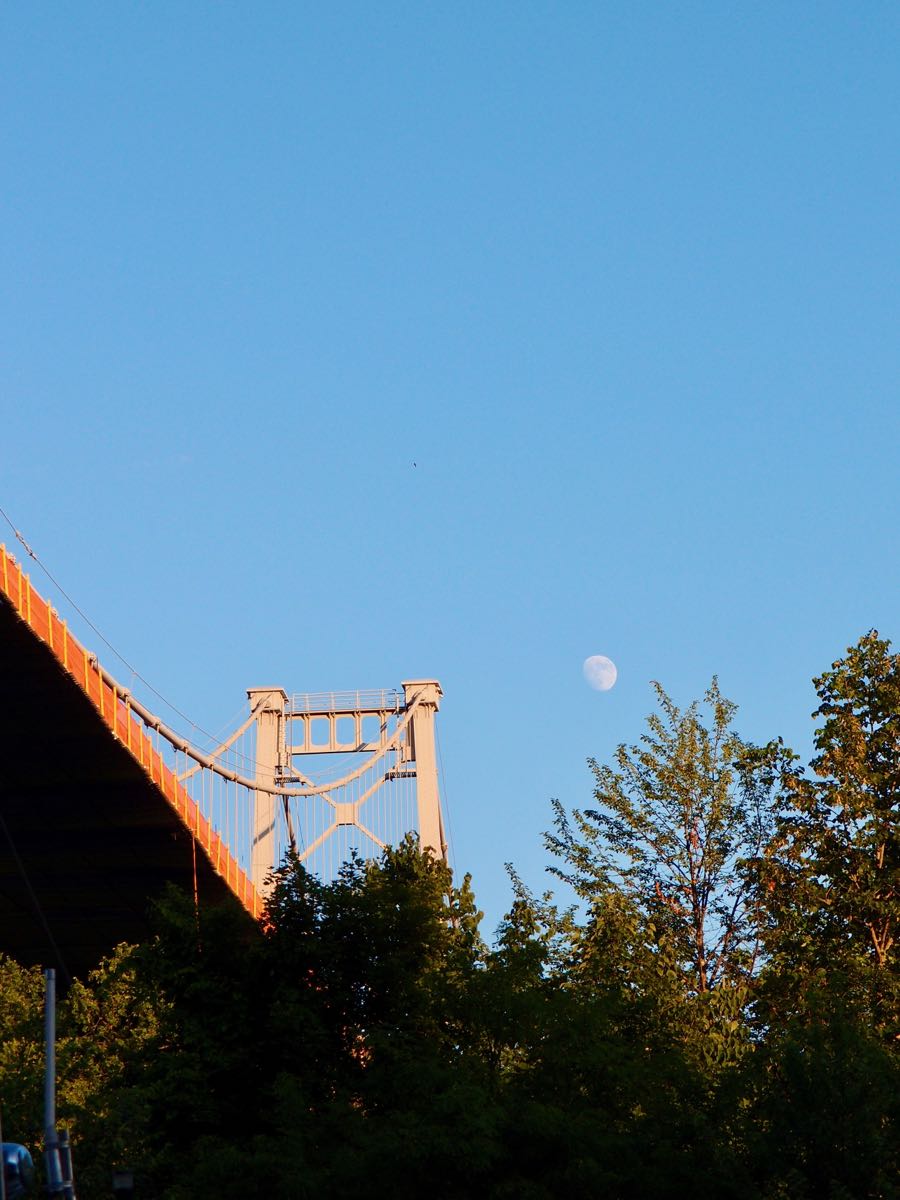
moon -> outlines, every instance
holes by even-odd
[[[591,688],[598,691],[608,691],[615,685],[617,678],[617,667],[611,659],[603,655],[594,655],[585,659],[583,666],[583,673],[586,681]]]

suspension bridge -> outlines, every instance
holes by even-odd
[[[442,858],[447,852],[438,785],[435,722],[442,692],[435,679],[408,680],[395,690],[291,694],[279,687],[250,687],[246,717],[221,743],[202,748],[164,723],[106,670],[35,587],[17,559],[0,544],[0,714],[7,741],[0,773],[0,949],[25,962],[48,961],[48,944],[70,972],[81,974],[120,941],[135,941],[146,935],[148,902],[171,880],[208,904],[232,895],[254,919],[264,912],[269,875],[291,852],[323,879],[332,879],[353,851],[368,859],[413,830],[424,848]]]

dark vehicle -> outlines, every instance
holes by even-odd
[[[30,1153],[23,1145],[9,1142],[2,1142],[2,1155],[6,1200],[16,1200],[27,1195],[32,1189],[34,1178],[34,1167]]]

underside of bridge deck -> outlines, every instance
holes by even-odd
[[[49,649],[17,615],[11,604],[0,594],[0,728],[4,744],[0,768],[0,950],[23,962],[59,966],[81,977],[120,941],[138,941],[149,935],[149,905],[169,881],[193,893],[195,874],[200,903],[237,903],[199,846],[195,848],[189,831],[125,747],[118,742],[86,696]]]

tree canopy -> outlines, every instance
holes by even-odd
[[[294,858],[276,873],[266,918],[257,927],[236,905],[197,911],[192,897],[171,890],[154,905],[155,936],[142,946],[120,946],[89,978],[73,983],[60,1008],[59,1121],[72,1129],[80,1196],[108,1196],[114,1167],[133,1170],[139,1194],[164,1200],[361,1197],[509,1198],[682,1197],[700,1189],[713,1197],[803,1200],[896,1197],[900,1191],[900,1053],[897,955],[900,767],[900,657],[872,631],[817,679],[816,755],[806,771],[779,741],[752,747],[735,732],[736,708],[713,682],[701,701],[681,709],[660,686],[643,735],[605,764],[590,760],[594,802],[573,811],[554,804],[548,868],[575,888],[575,904],[534,896],[514,873],[511,907],[490,945],[483,939],[473,889],[408,839],[371,862],[352,859],[331,884],[315,878]],[[0,957],[0,1093],[5,1134],[40,1148],[41,974]]]

